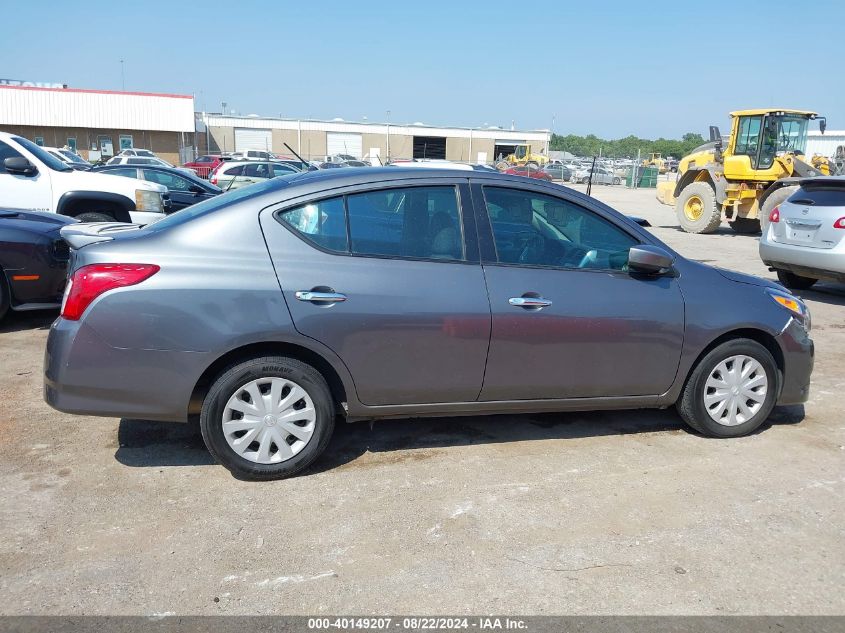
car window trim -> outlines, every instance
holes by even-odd
[[[279,203],[269,205],[264,209],[272,209],[271,214],[275,221],[309,246],[329,255],[338,256],[370,258],[437,263],[478,265],[480,261],[476,238],[475,214],[467,179],[445,179],[423,180],[415,179],[410,181],[377,182],[344,186],[330,190],[301,195]],[[346,198],[351,195],[391,189],[404,189],[416,187],[434,187],[432,186],[451,187],[455,189],[461,221],[465,260],[456,260],[379,254],[353,253],[348,210]],[[310,240],[281,219],[282,214],[303,205],[343,197],[347,237],[347,252],[328,249]],[[467,235],[472,235],[473,239],[469,239]],[[462,184],[465,188],[462,195]]]
[[[639,244],[651,243],[625,225],[620,223],[600,209],[565,195],[558,195],[543,188],[530,186],[523,183],[512,182],[502,183],[479,179],[471,181],[471,189],[473,193],[473,205],[475,211],[482,265],[512,267],[527,269],[538,269],[571,272],[582,272],[619,273],[631,277],[630,272],[617,269],[603,268],[570,268],[566,267],[504,262],[499,261],[491,222],[487,208],[483,187],[506,188],[519,190],[534,194],[555,198],[576,206],[596,215],[603,220],[625,233]]]

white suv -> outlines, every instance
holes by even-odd
[[[146,225],[163,217],[169,206],[169,198],[166,188],[157,184],[93,172],[75,170],[31,141],[12,134],[0,132],[0,208],[5,208],[57,213],[76,218],[83,222],[118,221]]]

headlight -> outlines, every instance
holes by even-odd
[[[802,324],[808,333],[811,328],[811,315],[809,310],[805,303],[793,295],[776,290],[768,289],[767,292],[774,301],[787,310]]]
[[[163,211],[162,197],[157,191],[141,190],[140,189],[135,191],[136,205],[136,211],[142,211],[162,213]]]

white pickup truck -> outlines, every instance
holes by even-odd
[[[0,132],[0,208],[47,212],[52,212],[76,218],[83,222],[129,222],[145,225],[162,218],[169,209],[169,198],[166,187],[145,181],[87,171],[74,170],[31,141],[13,134]]]

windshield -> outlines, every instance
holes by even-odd
[[[780,118],[778,125],[778,133],[777,152],[792,152],[804,154],[806,150],[808,119],[805,117],[793,116],[784,116]]]
[[[73,152],[69,150],[60,149],[59,152],[65,157],[72,162],[80,164],[89,164],[78,155]]]
[[[29,140],[19,137],[12,137],[13,140],[33,155],[50,169],[61,172],[72,171],[72,168],[64,162]]]

